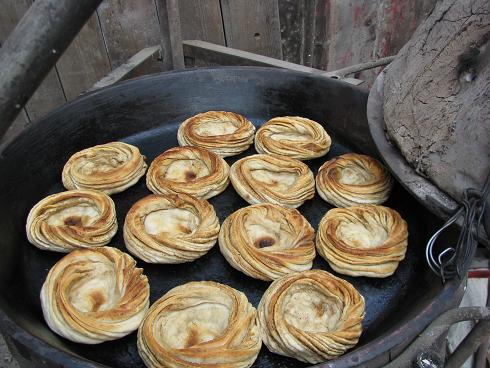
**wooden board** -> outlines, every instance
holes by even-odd
[[[48,74],[25,106],[26,111],[31,121],[34,122],[43,117],[54,109],[63,104],[67,101],[63,91],[56,66],[48,73]]]
[[[159,63],[161,58],[161,50],[160,46],[155,46],[153,47],[145,48],[131,58],[124,64],[113,70],[113,71],[90,87],[87,92],[108,86],[118,82],[139,76],[149,74],[149,71],[154,63]]]
[[[111,69],[96,13],[88,21],[76,37],[57,63],[57,68],[64,90],[67,99],[71,100],[90,87],[97,81],[109,73]]]
[[[315,13],[315,30],[318,39],[318,32],[323,28],[325,42],[321,48],[314,50],[314,58],[312,66],[320,69],[329,70],[339,69],[351,65],[369,61],[382,57],[396,54],[399,50],[410,38],[413,32],[424,17],[424,13],[431,9],[437,0],[375,0],[320,0]],[[380,69],[378,68],[360,73],[352,76],[368,81],[367,88],[373,82]],[[326,23],[322,20],[326,17]],[[324,17],[319,15],[323,13]]]
[[[107,0],[102,2],[97,11],[112,68],[115,68],[124,63],[139,51],[146,47],[159,45],[161,40],[160,30],[155,2],[154,0]]]
[[[178,2],[181,24],[182,40],[201,40],[221,45],[225,45],[224,31],[219,0],[179,0]]]
[[[233,48],[279,59],[282,59],[282,53],[280,27],[279,20],[279,12],[277,0],[221,0],[221,7],[223,18],[226,46]]]
[[[19,134],[30,124],[30,120],[23,108],[20,113],[9,128],[3,137],[0,137],[0,156],[3,148],[7,146]]]
[[[176,65],[173,57],[181,51],[179,39],[199,39],[324,70],[332,70],[390,55],[395,54],[410,37],[413,31],[437,0],[211,0],[168,0],[180,15],[180,20],[174,19],[172,23],[172,35],[167,31],[162,32],[159,25],[157,4],[165,4],[167,0],[105,0],[99,8],[97,16],[93,16],[52,71],[48,75],[26,106],[27,116],[35,120],[83,91],[144,48],[162,44],[164,58],[170,55],[170,67]],[[0,44],[34,0],[0,0]],[[372,83],[379,69],[353,75]],[[151,63],[150,73],[165,70],[162,63]]]
[[[399,51],[404,44],[408,41],[417,27],[427,15],[435,5],[436,0],[420,0],[416,1],[404,0],[382,0],[383,5],[381,9],[378,13],[376,29],[376,35],[374,53],[375,56],[380,57],[388,56]],[[404,30],[402,33],[400,30]]]
[[[46,77],[40,86],[28,102],[25,108],[28,113],[23,115],[27,120],[35,121],[53,109],[66,101],[55,67]],[[32,0],[0,0],[0,45],[5,40],[32,3]],[[21,123],[15,123],[21,126]]]
[[[326,33],[326,27],[328,8],[328,4],[321,0],[278,0],[280,19],[283,60],[317,68],[322,66],[320,59],[322,54],[323,48],[327,46]]]

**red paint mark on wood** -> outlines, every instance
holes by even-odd
[[[381,54],[380,57],[390,56],[391,52],[391,47],[390,36],[391,36],[388,32],[383,39],[381,50]]]
[[[361,20],[362,16],[362,7],[358,5],[355,5],[353,11],[353,23],[357,25],[358,25],[360,20]]]
[[[410,23],[410,28],[412,32],[413,33],[418,26],[418,21],[416,17],[414,16],[413,16]]]
[[[331,5],[330,0],[325,0],[324,5],[325,11],[327,15],[330,11]]]
[[[402,0],[401,1],[397,0],[391,0],[390,13],[390,17],[393,25],[394,24],[398,22],[396,21],[403,22],[404,20],[404,8],[405,2]]]
[[[348,62],[352,59],[353,55],[352,51],[346,51],[342,56],[340,62],[341,67],[342,67],[346,66]]]

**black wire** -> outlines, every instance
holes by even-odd
[[[439,264],[435,263],[428,258],[431,269],[441,277],[443,282],[449,279],[456,277],[463,278],[466,274],[470,266],[476,250],[478,242],[480,225],[486,205],[486,201],[490,191],[490,172],[489,172],[482,190],[481,191],[474,188],[469,188],[464,191],[463,199],[460,207],[452,218],[445,223],[442,228],[447,227],[450,223],[455,222],[455,218],[463,216],[463,220],[461,229],[456,246],[453,248],[448,248],[441,252],[438,258]],[[433,260],[433,249],[436,238],[441,234],[436,234],[429,242],[427,251]]]

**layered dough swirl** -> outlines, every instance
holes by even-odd
[[[310,270],[285,276],[274,281],[266,291],[263,296],[258,307],[259,320],[264,343],[270,351],[313,364],[336,358],[357,343],[362,331],[361,323],[364,317],[365,304],[363,298],[351,284],[323,270]]]
[[[230,215],[223,223],[219,236],[219,244],[221,252],[230,264],[236,269],[254,278],[270,281],[290,273],[302,271],[310,269],[315,256],[314,235],[314,230],[305,218],[295,209],[290,209],[274,204],[258,204],[242,208]]]
[[[393,180],[386,168],[375,159],[369,156],[353,153],[348,153],[335,158],[324,163],[320,168],[316,178],[316,184],[318,192],[323,199],[329,203],[337,207],[345,207],[354,206],[360,204],[380,204],[386,201],[390,194],[393,184]]]
[[[76,250],[70,253],[57,262],[50,270],[41,290],[41,304],[45,320],[51,329],[56,333],[74,342],[88,344],[96,344],[120,338],[127,335],[138,328],[149,306],[149,287],[147,277],[142,274],[143,270],[135,267],[136,262],[128,255],[115,248],[107,247],[103,248]]]
[[[404,259],[407,247],[408,230],[407,225],[398,212],[387,207],[376,205],[365,205],[345,208],[332,209],[322,218],[318,229],[316,245],[321,256],[327,260],[332,268],[339,273],[354,276],[364,276],[380,278],[392,275],[398,266],[399,262]]]
[[[258,129],[255,138],[255,147],[258,153],[270,154],[272,153],[287,156],[301,160],[307,160],[323,156],[329,151],[331,144],[331,138],[320,124],[312,120],[301,117],[286,116],[271,119]]]
[[[188,146],[172,148],[159,155],[151,164],[147,174],[146,181],[148,189],[155,194],[161,194],[184,193],[189,194],[197,198],[207,199],[217,195],[226,189],[229,183],[229,174],[230,168],[223,158],[203,148]]]
[[[261,337],[257,317],[256,309],[249,303],[245,294],[228,286],[213,282],[203,281],[201,282],[191,282],[174,288],[152,305],[138,331],[138,351],[146,366],[150,368],[164,367],[173,368],[202,367],[225,368],[235,368],[250,367],[256,359],[261,347]]]
[[[117,222],[114,202],[109,196],[101,192],[90,190],[72,190],[51,195],[43,199],[32,208],[27,218],[26,229],[27,237],[30,243],[41,249],[62,252],[69,252],[74,249],[81,248],[101,247],[108,244],[117,231]]]
[[[134,204],[127,214],[124,226],[124,238],[126,246],[130,253],[149,263],[180,263],[193,261],[208,252],[217,241],[219,229],[219,222],[213,207],[205,200],[201,200],[185,194],[170,194],[166,195],[150,195],[140,200]]]
[[[240,196],[246,200],[249,204],[266,203],[278,204],[290,208],[297,208],[307,200],[313,198],[315,191],[315,184],[313,174],[307,165],[295,159],[278,155],[256,154],[241,159],[237,161],[231,166],[230,177],[233,186]]]
[[[100,191],[110,195],[121,192],[133,185],[144,175],[147,168],[145,161],[145,157],[141,154],[138,148],[129,144],[121,142],[112,142],[105,144],[96,146],[82,150],[72,155],[63,168],[62,177],[62,182],[66,189],[91,189]]]
[[[198,114],[184,121],[180,126],[178,132],[178,141],[181,146],[198,146],[209,150],[223,157],[236,155],[246,150],[253,143],[255,128],[252,123],[243,116],[236,113],[223,111],[210,111]]]

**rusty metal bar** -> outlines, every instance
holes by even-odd
[[[7,39],[0,50],[0,138],[4,134],[15,118],[62,54],[98,6],[101,0],[85,0],[81,1],[67,0],[36,0]]]
[[[395,56],[390,56],[382,58],[376,60],[358,64],[350,66],[340,69],[324,73],[324,75],[329,77],[342,79],[346,77],[347,75],[366,70],[372,69],[380,66],[384,66],[392,62],[395,58]]]
[[[185,61],[193,60],[191,67],[195,66],[196,62],[202,66],[202,61],[207,65],[232,65],[255,66],[265,66],[281,68],[291,70],[304,72],[330,78],[325,71],[261,55],[199,40],[183,40],[183,45]],[[334,77],[345,82],[356,86],[365,82],[354,78],[342,78]]]

